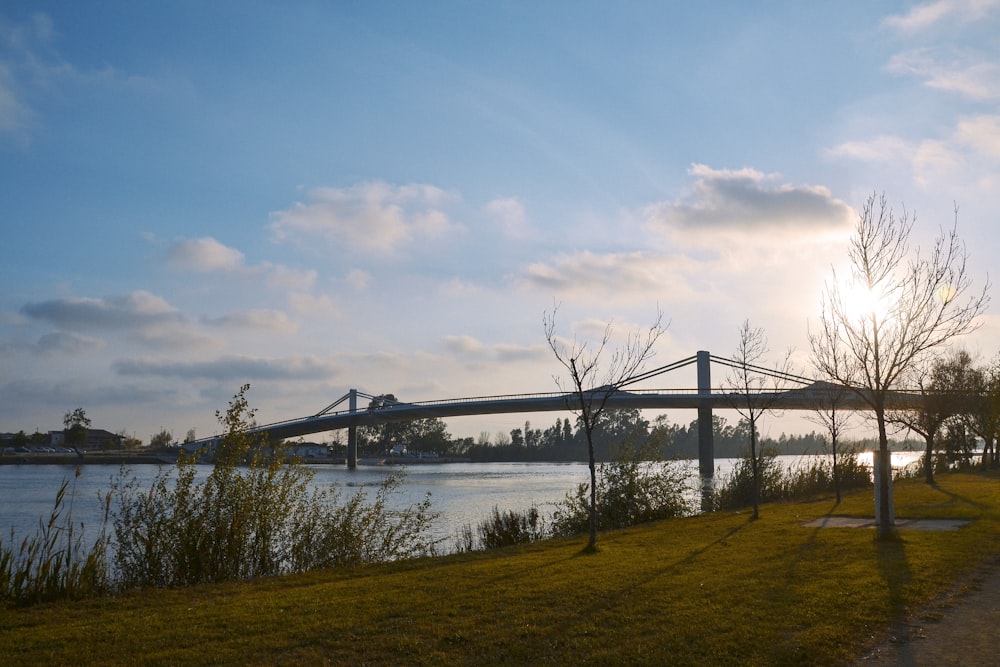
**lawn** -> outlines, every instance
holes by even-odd
[[[722,513],[666,521],[600,535],[597,553],[584,553],[585,538],[553,540],[528,546],[254,582],[135,593],[123,597],[0,611],[0,662],[6,665],[69,664],[406,664],[628,664],[837,664],[851,661],[887,635],[892,622],[921,611],[1000,553],[1000,476],[992,474],[942,475],[936,488],[915,479],[896,483],[896,517],[963,518],[973,522],[957,531],[900,531],[900,540],[876,543],[872,529],[803,527],[803,523],[827,515],[872,516],[872,491],[847,494],[838,507],[831,498],[762,506],[760,520],[750,521],[748,512]]]

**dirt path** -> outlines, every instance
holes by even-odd
[[[892,638],[859,661],[860,666],[872,664],[910,666],[1000,666],[1000,648],[997,644],[996,633],[1000,625],[1000,561],[978,572],[968,580],[956,586],[954,591],[909,621],[892,630]]]

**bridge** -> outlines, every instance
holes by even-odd
[[[617,385],[613,391],[606,387],[597,387],[583,392],[600,400],[607,394],[606,409],[696,409],[698,413],[699,435],[699,470],[703,476],[710,477],[714,472],[714,448],[712,428],[713,409],[731,409],[751,405],[772,409],[817,410],[834,405],[843,410],[870,410],[870,405],[858,390],[747,364],[754,373],[776,378],[795,387],[784,391],[767,391],[744,394],[712,388],[711,362],[732,368],[743,368],[743,364],[699,350],[695,355],[637,375]],[[316,414],[308,416],[254,427],[250,432],[277,440],[348,428],[347,466],[357,466],[357,428],[385,422],[491,414],[578,410],[579,398],[574,392],[556,392],[489,396],[413,402],[391,401],[352,389],[345,395]],[[693,389],[627,389],[633,385],[694,364],[697,370],[697,387]],[[894,392],[891,406],[899,408],[915,407],[923,403],[924,397],[916,393]],[[369,405],[359,409],[358,399],[369,399]],[[207,444],[218,440],[217,436],[198,442]]]

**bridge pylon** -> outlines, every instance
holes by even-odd
[[[699,472],[702,478],[713,478],[715,465],[714,456],[713,414],[711,398],[712,391],[711,382],[710,353],[706,351],[697,351],[696,356],[697,382],[697,393],[701,398],[698,408],[698,432]]]
[[[357,424],[352,421],[348,427],[347,461],[346,462],[348,468],[353,469],[357,467],[358,453],[357,430]],[[349,413],[353,414],[357,412],[357,390],[353,388],[349,390]]]

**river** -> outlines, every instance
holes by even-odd
[[[405,467],[363,466],[350,470],[342,466],[326,465],[310,466],[315,473],[314,484],[323,486],[338,485],[347,494],[360,489],[371,493],[389,474],[403,472],[405,481],[395,502],[401,507],[422,500],[427,493],[431,493],[431,509],[439,515],[432,527],[432,536],[441,541],[445,551],[450,549],[463,526],[475,526],[496,507],[502,510],[525,510],[534,506],[546,517],[570,493],[589,478],[586,463],[451,463],[414,465]],[[0,470],[0,538],[6,543],[12,530],[16,540],[35,533],[41,520],[47,520],[52,511],[56,493],[64,479],[71,484],[64,513],[71,511],[75,527],[82,525],[87,534],[100,528],[103,512],[102,496],[108,492],[120,470],[119,466],[91,464],[80,467],[80,477],[74,477],[77,467],[69,465],[2,465]],[[130,473],[140,480],[150,481],[161,467],[153,463],[129,466]],[[918,459],[919,452],[893,453],[893,467],[906,465]],[[718,482],[731,471],[736,459],[716,460]],[[697,461],[683,462],[690,469],[692,499],[698,495]],[[794,466],[809,462],[810,456],[783,456],[778,459],[784,466]],[[202,465],[202,477],[212,468]],[[862,454],[863,459],[870,463],[871,455]]]

